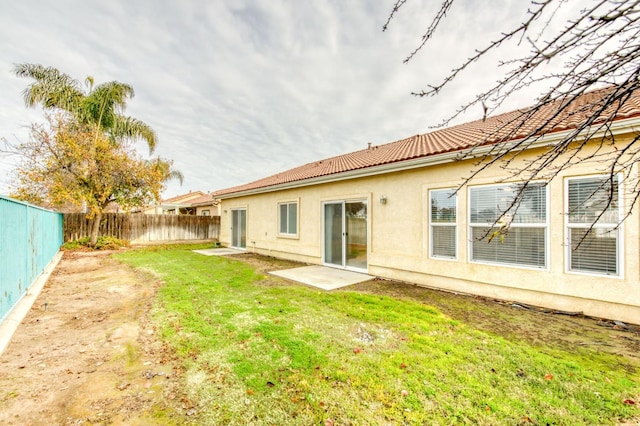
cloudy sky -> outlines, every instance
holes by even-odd
[[[3,2],[0,18],[0,136],[13,143],[28,139],[27,125],[44,119],[41,109],[26,110],[21,93],[31,81],[12,74],[14,63],[36,63],[55,67],[81,81],[92,75],[97,83],[115,80],[131,84],[137,92],[125,111],[156,129],[159,141],[156,154],[174,160],[174,164],[185,176],[184,184],[171,183],[164,194],[166,198],[191,190],[212,191],[252,181],[305,163],[375,145],[390,142],[430,130],[483,85],[499,77],[494,58],[480,64],[443,95],[426,100],[409,94],[437,81],[475,49],[524,16],[528,3],[521,0],[458,1],[432,44],[407,65],[402,60],[419,44],[421,35],[439,3],[431,0],[409,0],[385,34],[381,30],[395,0],[340,0],[168,1],[148,0],[124,1],[23,0]],[[7,193],[15,157],[0,156],[0,193]],[[463,116],[463,122],[481,117],[481,110]],[[532,102],[524,99],[512,108]]]

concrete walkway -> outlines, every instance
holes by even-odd
[[[325,290],[332,290],[355,284],[373,279],[374,277],[366,274],[323,266],[317,265],[307,266],[284,270],[269,272],[270,274],[296,281]]]

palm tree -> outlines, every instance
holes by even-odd
[[[24,100],[27,107],[42,106],[45,110],[62,111],[69,115],[72,123],[76,125],[80,134],[88,129],[94,136],[94,152],[98,141],[106,138],[115,144],[114,148],[138,139],[145,140],[152,154],[156,144],[156,135],[152,128],[142,121],[122,114],[126,106],[126,101],[134,96],[134,89],[129,85],[115,81],[104,83],[94,87],[94,79],[88,76],[85,81],[86,88],[77,80],[55,68],[34,64],[19,64],[14,67],[15,74],[19,77],[30,78],[34,80],[23,92]],[[93,207],[88,216],[93,218],[90,241],[94,246],[97,241],[100,221],[106,205],[103,199],[90,199],[90,203]],[[176,178],[182,181],[182,176],[179,171],[170,171],[167,179]],[[82,179],[88,183],[90,179]]]
[[[19,64],[14,67],[15,74],[19,77],[31,78],[35,81],[26,88],[23,93],[25,103],[27,107],[41,106],[45,109],[62,110],[71,114],[80,124],[94,126],[96,130],[96,137],[98,132],[105,134],[115,142],[121,143],[127,140],[142,139],[146,142],[152,153],[156,144],[156,135],[152,128],[145,123],[132,117],[121,115],[126,107],[126,101],[134,96],[134,90],[130,85],[115,81],[104,83],[94,87],[94,81],[92,77],[87,77],[85,81],[87,88],[86,92],[79,81],[53,67],[47,67],[37,64]]]

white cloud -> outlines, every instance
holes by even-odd
[[[93,75],[97,83],[114,80],[130,83],[137,92],[126,112],[150,124],[159,135],[158,155],[173,159],[186,178],[183,188],[172,182],[167,197],[191,190],[214,190],[245,183],[310,161],[364,148],[369,141],[377,145],[423,132],[449,114],[479,85],[496,78],[495,64],[482,64],[444,97],[426,101],[409,95],[444,75],[478,45],[476,41],[499,30],[501,22],[523,13],[526,8],[521,2],[455,2],[454,9],[431,47],[406,65],[401,62],[417,44],[435,4],[427,0],[409,1],[386,34],[380,31],[393,2],[327,0],[311,2],[272,1],[216,2],[183,1],[87,2],[69,0],[47,1],[6,2],[0,15],[0,131],[0,136],[27,138],[22,126],[37,118],[39,112],[25,110],[20,93],[29,82],[11,75],[13,63],[30,62],[54,66],[78,79]],[[0,156],[0,176],[7,176],[12,161]],[[6,192],[6,178],[0,178],[0,193]]]

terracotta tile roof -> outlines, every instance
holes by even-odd
[[[205,194],[196,198],[188,200],[188,201],[191,205],[213,203],[214,199],[213,198],[210,194]]]
[[[183,194],[166,199],[164,199],[160,202],[165,203],[192,203],[194,199],[206,196],[210,197],[209,195],[201,191],[195,191]]]
[[[211,194],[216,197],[319,177],[445,153],[463,150],[480,144],[485,145],[519,139],[533,134],[547,134],[576,128],[590,116],[599,103],[612,88],[598,90],[584,94],[570,104],[561,114],[557,114],[559,101],[552,102],[532,114],[528,109],[522,109],[450,127],[388,143],[306,164],[250,183],[217,191]],[[640,116],[640,92],[636,90],[619,108],[615,115],[617,120]],[[613,112],[613,107],[601,113],[600,117],[606,117]]]

